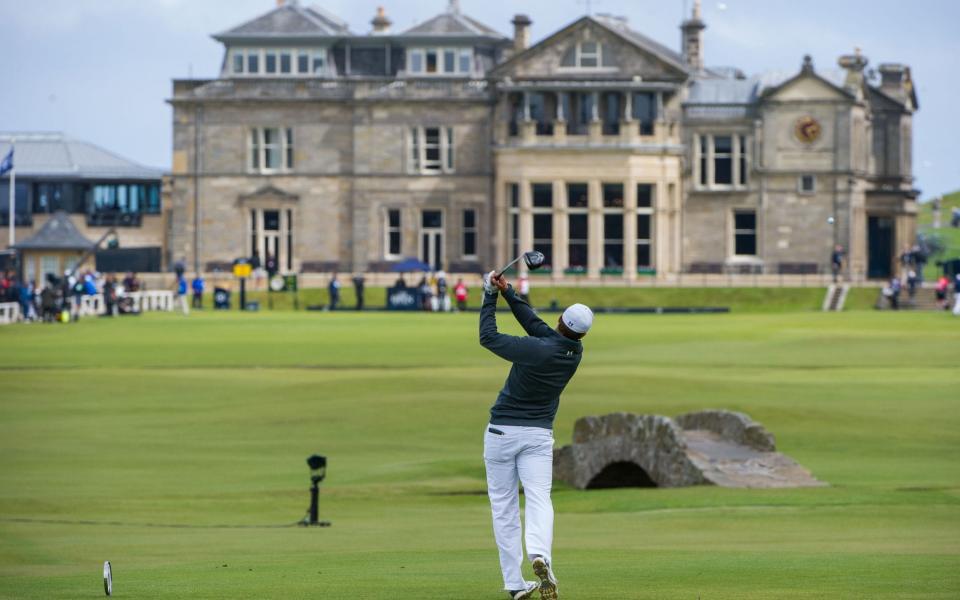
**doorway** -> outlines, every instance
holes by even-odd
[[[262,266],[266,267],[268,259],[272,258],[275,262],[276,269],[281,272],[290,272],[293,268],[293,247],[292,243],[293,213],[292,209],[250,209],[250,256],[258,255]]]
[[[892,268],[894,253],[895,222],[893,217],[868,216],[867,238],[868,252],[867,278],[872,279],[889,279],[892,275]]]
[[[435,270],[443,269],[444,255],[443,251],[444,245],[443,214],[442,210],[424,209],[421,214],[420,253],[420,260],[428,264]]]

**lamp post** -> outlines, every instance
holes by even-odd
[[[314,454],[307,458],[307,463],[311,471],[310,507],[307,515],[300,524],[304,526],[312,526],[327,527],[332,524],[328,521],[319,521],[318,514],[319,484],[325,477],[327,460],[325,456]]]

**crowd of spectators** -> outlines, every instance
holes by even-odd
[[[145,286],[135,273],[128,273],[119,282],[114,274],[102,274],[89,269],[82,272],[66,272],[61,278],[49,273],[39,286],[36,280],[21,281],[14,270],[6,272],[0,280],[0,301],[19,304],[22,321],[63,322],[77,321],[80,317],[80,308],[83,297],[102,294],[106,315],[133,312],[133,304],[127,293],[145,290]]]

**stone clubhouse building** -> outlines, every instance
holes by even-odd
[[[673,49],[632,29],[625,18],[587,15],[531,46],[529,16],[515,15],[512,39],[466,15],[455,0],[442,13],[407,30],[395,31],[386,11],[378,8],[367,34],[352,33],[345,22],[322,9],[280,0],[271,11],[213,37],[225,46],[218,79],[173,81],[173,166],[166,192],[171,253],[202,270],[226,269],[236,257],[272,257],[284,273],[390,272],[394,263],[411,256],[450,272],[477,272],[505,263],[519,251],[534,248],[547,255],[547,274],[554,279],[615,282],[672,281],[686,273],[794,276],[827,273],[834,244],[846,248],[845,276],[854,280],[886,278],[893,274],[899,248],[914,241],[917,197],[911,166],[912,114],[918,107],[909,66],[882,63],[874,71],[859,52],[839,58],[839,69],[822,69],[800,56],[795,71],[747,76],[736,68],[707,66],[699,1],[681,26],[681,48]]]

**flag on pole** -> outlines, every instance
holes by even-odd
[[[0,163],[0,177],[6,174],[13,169],[13,161],[14,151],[12,147],[8,153]]]

